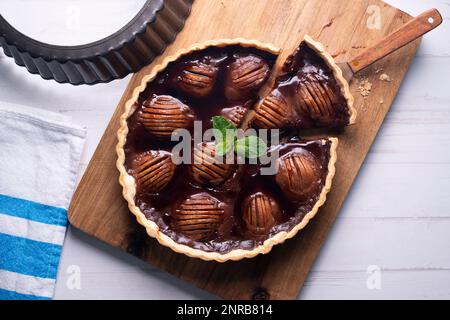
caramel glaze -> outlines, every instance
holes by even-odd
[[[280,74],[277,78],[271,92],[265,100],[255,108],[256,115],[253,121],[253,126],[259,128],[276,128],[281,125],[285,128],[308,129],[320,127],[332,128],[349,124],[349,111],[346,100],[334,76],[333,72],[321,56],[303,42],[293,54],[289,56],[283,66]]]
[[[190,165],[181,164],[177,166],[172,179],[164,189],[154,194],[137,186],[135,198],[136,204],[148,219],[154,221],[162,232],[177,242],[203,251],[225,253],[237,249],[245,249],[250,250],[261,244],[267,239],[282,231],[288,231],[298,224],[312,208],[320,196],[319,192],[314,193],[303,203],[291,201],[282,191],[275,180],[275,176],[264,176],[260,175],[262,164],[240,165],[229,179],[220,186],[209,187],[200,185],[192,179]],[[125,146],[125,166],[129,174],[136,177],[140,156],[150,150],[163,151],[170,151],[177,142],[159,140],[146,130],[139,121],[144,101],[156,95],[167,95],[174,96],[192,109],[196,120],[203,121],[203,131],[211,127],[210,117],[224,113],[237,105],[251,107],[257,98],[257,92],[252,93],[252,99],[229,102],[224,95],[224,77],[228,67],[234,60],[235,55],[256,55],[263,58],[272,69],[276,56],[251,48],[245,48],[238,46],[230,46],[225,48],[209,48],[186,56],[168,66],[165,71],[157,76],[140,96],[136,110],[128,119],[129,132]],[[175,213],[182,203],[191,196],[205,193],[218,200],[223,211],[220,225],[211,237],[199,240],[194,237],[188,237],[176,231]],[[244,200],[259,191],[274,199],[280,208],[280,214],[276,215],[276,224],[266,234],[256,234],[247,229],[242,218]],[[214,65],[219,71],[213,91],[209,96],[200,98],[178,89],[174,78],[186,64],[196,63],[198,61]],[[325,182],[328,171],[327,167],[330,156],[330,142],[315,141],[307,142],[294,138],[288,142],[271,148],[270,152],[278,150],[280,156],[298,149],[305,149],[317,158],[321,172],[317,190],[321,190]]]

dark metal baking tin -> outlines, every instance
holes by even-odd
[[[6,55],[13,58],[18,65],[26,67],[30,73],[39,74],[45,79],[53,79],[60,83],[70,83],[74,85],[103,83],[122,78],[131,73],[137,72],[144,66],[152,62],[174,39],[183,26],[190,12],[193,0],[147,0],[140,12],[122,29],[108,37],[93,43],[77,46],[61,46],[51,45],[34,40],[21,33],[14,28],[0,15],[0,43]]]

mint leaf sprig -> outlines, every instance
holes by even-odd
[[[215,131],[216,129],[215,136],[221,138],[216,141],[216,154],[219,156],[223,156],[229,153],[233,147],[235,152],[241,156],[250,159],[256,159],[266,154],[267,152],[267,144],[260,138],[254,135],[248,136],[238,139],[237,136],[238,130],[236,126],[228,120],[222,116],[215,116],[212,118],[213,128]]]
[[[221,116],[214,116],[212,119],[214,134],[217,140],[216,143],[216,155],[221,157],[227,154],[231,151],[234,142],[237,136],[237,127],[232,123],[225,118]]]

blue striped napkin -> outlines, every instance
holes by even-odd
[[[53,297],[59,261],[67,225],[67,209],[75,186],[79,162],[86,135],[85,129],[72,124],[71,119],[60,115],[22,106],[12,105],[0,102],[0,273],[0,299],[49,299]]]

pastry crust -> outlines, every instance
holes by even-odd
[[[345,79],[342,72],[341,68],[337,65],[333,57],[326,51],[324,46],[321,43],[314,40],[309,35],[305,35],[303,41],[320,56],[322,57],[333,72],[335,78],[341,90],[342,95],[346,98],[349,115],[349,121],[348,125],[352,125],[356,122],[357,112],[354,106],[354,98],[350,91],[349,83]]]
[[[118,138],[118,142],[116,149],[118,157],[116,165],[120,173],[119,181],[123,188],[123,195],[128,204],[129,210],[135,215],[138,222],[145,227],[149,236],[156,238],[159,243],[169,248],[178,253],[208,261],[224,262],[230,260],[236,261],[246,258],[251,258],[261,254],[268,254],[274,245],[280,244],[296,235],[299,231],[305,227],[308,223],[317,213],[320,207],[325,203],[326,197],[331,188],[332,180],[335,173],[335,163],[337,159],[337,155],[336,151],[338,144],[338,138],[322,139],[323,143],[330,142],[330,159],[328,163],[328,172],[325,183],[318,200],[310,212],[305,215],[301,222],[292,228],[289,232],[283,231],[264,241],[265,242],[252,250],[236,249],[224,254],[216,252],[208,252],[193,248],[176,242],[159,230],[157,224],[152,221],[147,219],[141,210],[135,205],[136,185],[135,179],[127,173],[125,166],[125,155],[124,146],[126,142],[128,131],[127,119],[133,114],[137,107],[135,104],[140,94],[153,79],[171,63],[192,52],[205,49],[211,46],[221,47],[231,45],[240,45],[246,47],[252,47],[276,54],[281,50],[272,45],[259,42],[242,39],[226,39],[210,41],[195,45],[190,48],[178,51],[175,55],[169,56],[163,60],[161,64],[155,66],[149,74],[143,78],[141,84],[134,91],[131,99],[126,102],[124,112],[120,119],[120,127],[117,134]],[[340,70],[335,73],[343,79]]]

